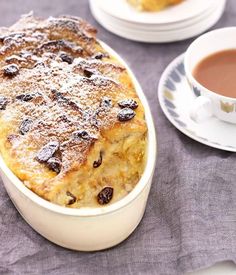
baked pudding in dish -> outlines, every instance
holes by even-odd
[[[0,75],[1,79],[0,90],[0,152],[6,164],[21,181],[26,186],[42,198],[59,205],[75,208],[88,207],[96,207],[117,201],[124,197],[135,187],[142,175],[146,163],[147,129],[144,114],[144,110],[130,77],[125,68],[114,58],[108,54],[96,37],[96,30],[86,22],[79,18],[64,16],[43,20],[29,15],[22,17],[13,27],[0,29]]]
[[[167,7],[167,6],[174,5],[181,3],[184,0],[127,0],[130,4],[136,8],[141,11],[158,11],[163,9]]]

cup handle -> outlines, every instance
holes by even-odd
[[[207,97],[203,96],[200,96],[196,98],[191,108],[190,113],[190,118],[194,121],[198,123],[202,122],[208,119],[213,115],[212,108],[212,104],[211,100]]]

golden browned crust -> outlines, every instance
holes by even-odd
[[[101,173],[106,173],[105,168],[96,167],[96,163],[103,153],[103,162],[107,163],[104,150],[108,151],[111,145],[120,140],[126,141],[128,136],[134,134],[140,141],[141,146],[136,156],[140,156],[141,160],[133,160],[134,169],[132,179],[135,179],[134,186],[143,170],[146,129],[142,104],[136,94],[131,81],[125,69],[103,49],[95,37],[97,31],[86,22],[79,18],[65,16],[43,20],[30,15],[22,17],[13,27],[2,29],[0,36],[0,118],[1,127],[0,140],[0,148],[3,158],[16,175],[32,190],[46,199],[62,205],[72,205],[76,207],[93,205],[94,199],[88,194],[95,185],[96,193],[105,185],[114,186],[112,176],[101,184],[104,179],[101,175],[96,175],[100,169]],[[123,122],[119,115],[122,109],[118,102],[126,98],[135,100],[139,106],[136,110],[128,109],[134,117],[128,121],[126,117]],[[81,191],[81,177],[86,178],[91,173],[91,181],[83,180],[92,188]],[[121,161],[123,165],[128,167],[126,162],[130,162],[130,158]],[[79,201],[80,194],[83,199]]]

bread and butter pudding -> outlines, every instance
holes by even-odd
[[[167,6],[174,5],[178,4],[184,0],[127,0],[128,2],[136,8],[141,11],[158,11],[163,9],[167,7]]]
[[[74,208],[87,207],[95,207],[115,202],[128,194],[136,185],[144,171],[146,160],[147,130],[142,103],[137,95],[130,77],[125,68],[103,48],[100,42],[96,40],[96,30],[86,22],[76,17],[63,16],[44,20],[28,15],[22,17],[16,24],[9,28],[0,28],[0,152],[5,162],[17,177],[31,190],[46,200],[60,205]]]

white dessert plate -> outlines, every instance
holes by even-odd
[[[225,2],[225,0],[218,0],[208,9],[202,13],[195,17],[188,20],[167,24],[138,24],[134,22],[130,22],[122,20],[104,12],[97,3],[97,1],[91,0],[90,1],[90,5],[92,5],[94,10],[99,10],[99,14],[104,18],[105,18],[110,21],[110,23],[114,24],[118,26],[122,26],[126,28],[131,30],[152,31],[162,31],[177,29],[186,27],[194,24],[205,18],[216,10],[218,6],[221,6],[223,1]]]
[[[211,7],[204,12],[195,17],[188,20],[167,24],[138,24],[135,22],[131,22],[122,20],[104,12],[98,5],[96,0],[90,0],[90,5],[92,5],[94,10],[99,10],[100,15],[104,18],[105,18],[114,24],[118,26],[122,26],[126,28],[131,30],[152,31],[163,31],[177,29],[186,27],[194,24],[198,22],[202,19],[204,19],[209,15],[213,13],[217,8],[217,7],[221,5],[223,1],[225,2],[225,0],[221,0],[217,0]]]
[[[205,121],[200,123],[197,123],[192,120],[189,115],[193,102],[197,95],[194,95],[189,86],[186,79],[185,74],[183,61],[184,59],[184,53],[169,64],[165,71],[163,73],[159,83],[158,94],[160,105],[165,115],[172,124],[179,130],[186,135],[195,140],[206,145],[216,148],[233,152],[236,152],[236,125],[221,121],[214,117],[212,117]]]
[[[152,29],[148,31],[146,30],[135,28],[129,26],[127,27],[126,23],[123,24],[117,20],[106,14],[102,11],[94,0],[91,0],[90,3],[91,10],[94,16],[99,23],[104,27],[110,31],[122,37],[136,41],[155,43],[170,42],[177,41],[193,37],[203,32],[211,27],[218,21],[222,14],[224,10],[226,0],[219,0],[213,7],[209,12],[202,16],[197,20],[193,21],[193,25],[186,22],[185,28],[183,23],[181,27],[174,26],[174,28],[168,30],[160,29],[161,30],[156,29],[155,31]]]
[[[217,0],[207,0],[209,1],[201,0],[192,0],[184,1],[181,3],[158,12],[140,12],[135,9],[128,4],[126,0],[118,0],[114,1],[108,0],[91,0],[96,1],[100,8],[102,10],[108,14],[112,15],[112,16],[126,21],[139,23],[142,24],[165,24],[174,23],[190,19],[194,17],[199,15],[205,11],[211,8],[212,4],[213,6]]]

